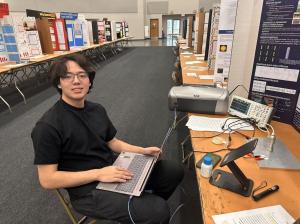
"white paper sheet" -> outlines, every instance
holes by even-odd
[[[184,52],[180,54],[184,55],[192,55],[194,53],[188,52]]]
[[[272,206],[255,209],[236,212],[212,216],[213,220],[214,220],[215,224],[291,224],[295,221],[291,215],[280,205],[274,205],[276,206]]]
[[[214,76],[212,75],[199,75],[199,79],[206,80],[213,80],[214,78]]]
[[[190,72],[186,73],[188,75],[186,76],[193,77],[197,77],[197,74],[195,73],[188,73]]]
[[[240,130],[253,130],[253,128],[251,125],[250,127],[248,123],[242,121],[237,118],[236,119],[220,118],[213,118],[201,116],[196,116],[192,115],[194,116],[190,116],[188,121],[185,125],[190,129],[197,131],[206,131],[219,132],[223,132],[222,126],[223,126],[226,121],[226,124],[223,129],[227,129],[228,125],[232,126],[231,127],[231,130],[239,129]]]

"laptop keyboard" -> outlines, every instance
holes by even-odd
[[[127,182],[118,184],[116,188],[114,189],[121,191],[127,192],[129,193],[133,192],[134,189],[146,165],[148,160],[149,160],[149,157],[142,155],[135,155],[128,168],[128,170],[134,174],[133,178]]]

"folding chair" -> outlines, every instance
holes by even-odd
[[[83,216],[81,219],[77,220],[77,218],[75,216],[73,211],[72,210],[70,201],[66,199],[59,189],[55,189],[55,191],[59,198],[64,208],[72,222],[72,224],[80,224],[84,223],[87,219],[88,218],[87,216]],[[89,224],[96,224],[96,220],[93,220],[88,223]]]

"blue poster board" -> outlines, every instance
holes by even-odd
[[[7,24],[3,24],[5,25],[2,25],[3,38],[5,43],[9,60],[10,61],[14,61],[18,63],[20,62],[20,57],[16,41],[16,38],[15,38],[13,26]]]
[[[66,20],[66,26],[68,39],[69,45],[69,47],[73,47],[75,46],[74,35],[74,26],[73,21],[70,21]]]
[[[82,23],[78,20],[77,19],[74,23],[74,32],[75,46],[84,46],[84,40],[83,36]]]

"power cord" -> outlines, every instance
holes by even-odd
[[[248,119],[238,118],[233,118],[229,117],[231,118],[227,118],[222,126],[223,131],[217,134],[209,136],[196,136],[191,138],[213,138],[218,136],[228,131],[229,133],[228,140],[226,144],[226,148],[221,149],[213,151],[206,151],[198,150],[194,150],[194,152],[209,153],[209,152],[214,153],[227,150],[232,150],[230,147],[232,139],[231,134],[231,133],[235,133],[235,132],[241,135],[247,139],[250,139],[250,137],[243,134],[238,131],[241,127],[240,126],[244,123],[248,125],[245,126],[244,124],[242,127],[246,127],[251,126],[253,127],[253,132],[252,134],[254,137],[255,131],[255,126],[254,128],[253,125],[253,121]],[[239,119],[235,121],[234,121],[226,126],[226,123],[231,119]],[[234,129],[235,126],[239,126],[239,128]]]
[[[174,120],[168,130],[162,143],[160,148],[162,152],[164,147],[164,146],[167,141],[173,130],[174,128],[175,130],[177,117],[177,111],[175,106],[174,113]]]
[[[237,85],[229,94],[229,96],[239,87],[243,87],[243,88],[249,95],[249,92],[245,86],[241,84]]]
[[[178,122],[177,119],[177,111],[175,107],[174,112],[174,120],[168,130],[162,143],[161,147],[160,148],[162,152],[163,150],[163,148],[165,144],[170,136],[173,130],[177,129],[176,128],[179,124],[181,122],[185,119],[188,115],[183,116]]]
[[[179,205],[173,213],[169,220],[169,224],[170,224],[172,220],[175,215],[180,209],[181,208],[185,205],[183,203]]]
[[[251,195],[253,199],[254,194],[259,190],[264,188],[268,185],[266,180],[263,180],[260,184],[259,186],[254,189],[253,190],[252,194]]]
[[[132,223],[132,224],[136,224],[135,223],[132,217],[130,210],[130,203],[133,197],[132,195],[131,195],[128,200],[128,212],[130,219]]]
[[[267,123],[266,125],[268,128],[269,126],[272,132],[271,135],[268,136],[269,140],[270,138],[270,142],[269,149],[268,149],[271,153],[273,150],[273,148],[276,140],[275,131],[273,127],[271,127],[273,126]]]

